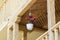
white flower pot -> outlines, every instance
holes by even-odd
[[[32,30],[33,28],[33,24],[32,23],[28,23],[27,25],[26,23],[27,30]]]

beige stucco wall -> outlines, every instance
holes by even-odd
[[[7,40],[7,27],[4,28],[4,29],[0,31],[0,40]]]

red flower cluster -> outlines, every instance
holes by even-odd
[[[35,19],[35,17],[31,16],[30,15],[27,19],[28,21],[32,21],[32,23]]]

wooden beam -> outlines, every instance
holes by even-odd
[[[47,7],[48,19],[48,30],[53,26],[55,25],[55,0],[47,0]],[[54,38],[53,33],[51,30],[49,33],[49,40],[54,40],[53,36]]]
[[[58,29],[54,29],[55,35],[55,40],[58,40]]]
[[[19,16],[23,16],[28,9],[30,9],[30,7],[37,1],[35,0],[31,0],[31,1],[24,9],[19,15]]]
[[[8,23],[7,35],[7,40],[13,40],[13,30],[9,29],[14,26],[11,25],[13,25],[12,21],[9,25]]]
[[[17,23],[14,23],[13,26],[13,40],[19,40],[19,27]]]
[[[59,26],[59,40],[60,40],[60,24]]]
[[[8,28],[7,33],[7,40],[13,40],[13,31]]]
[[[27,40],[27,30],[25,30],[24,33],[24,40]]]
[[[53,26],[54,26],[56,22],[55,19],[55,0],[47,0],[47,8],[48,20],[48,29],[49,29]]]

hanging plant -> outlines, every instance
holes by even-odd
[[[26,18],[28,21],[28,23],[33,23],[35,19],[35,17],[31,15],[31,13],[28,14],[30,15]]]
[[[32,30],[33,28],[33,23],[35,19],[35,17],[31,15],[31,13],[28,14],[30,15],[26,18],[28,21],[28,23],[26,25],[28,30]]]

